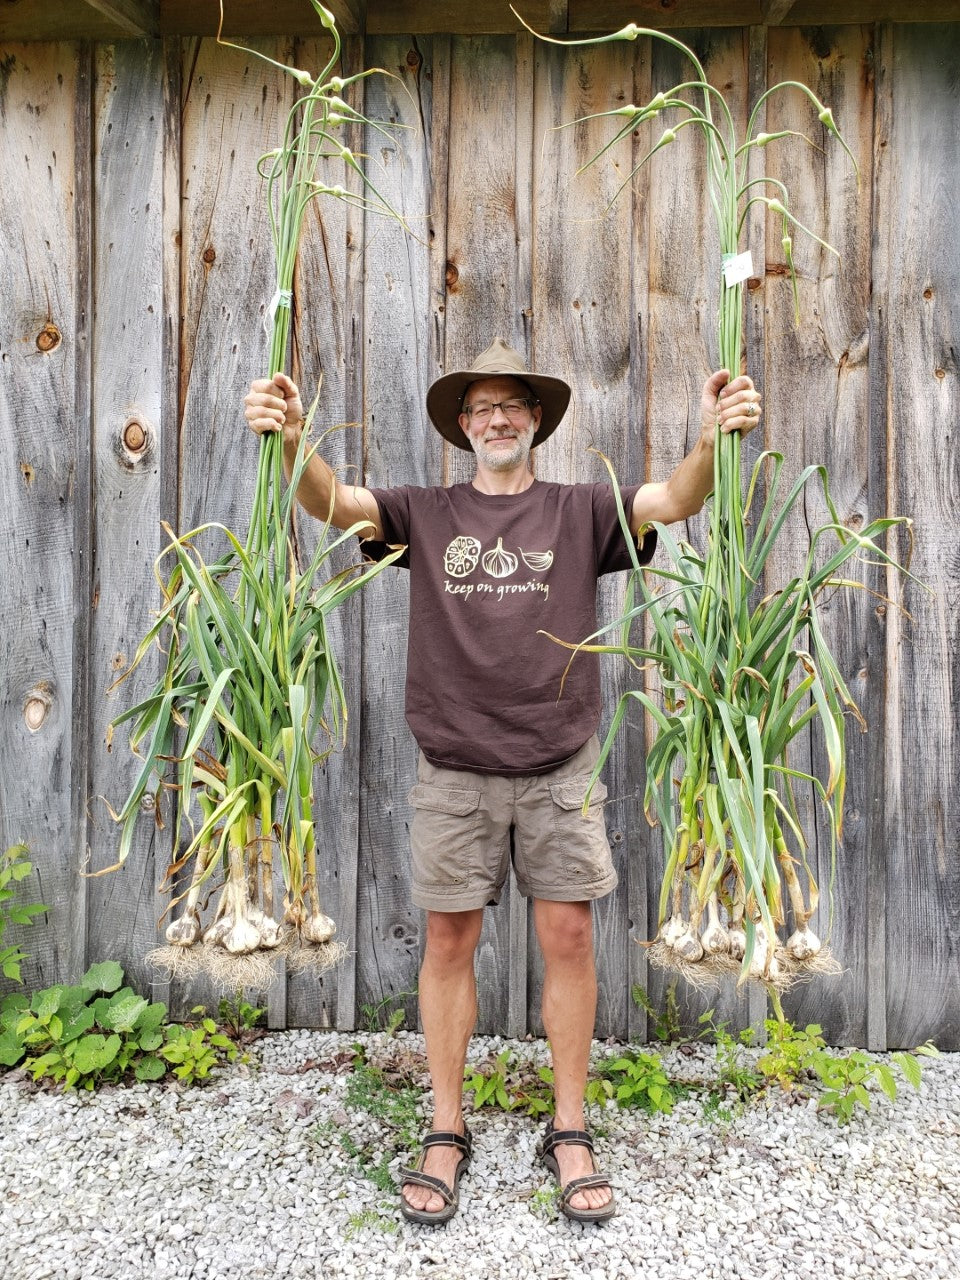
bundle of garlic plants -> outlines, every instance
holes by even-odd
[[[140,644],[126,677],[159,642],[166,651],[165,670],[148,698],[117,716],[112,726],[132,721],[131,746],[143,759],[142,769],[117,819],[122,827],[117,869],[127,857],[147,788],[175,793],[174,856],[166,876],[180,914],[166,928],[167,945],[152,956],[178,976],[204,970],[234,987],[267,985],[274,971],[267,954],[280,945],[291,952],[290,963],[324,968],[338,957],[334,922],[323,912],[318,893],[313,770],[345,736],[346,695],[326,630],[326,618],[401,553],[330,572],[339,548],[354,544],[361,525],[332,535],[328,521],[307,564],[300,564],[295,534],[296,487],[314,449],[308,438],[318,403],[313,400],[288,483],[284,483],[281,433],[263,435],[247,541],[212,520],[178,536],[165,524],[169,542],[154,567],[163,600],[157,619]],[[375,71],[344,79],[335,74],[342,48],[333,16],[322,5],[310,0],[334,42],[330,60],[318,76],[265,59],[295,78],[305,91],[288,113],[282,144],[258,162],[266,186],[276,263],[276,292],[270,306],[270,370],[284,369],[290,327],[292,290],[298,243],[305,211],[313,199],[327,195],[396,218],[337,134],[343,125],[375,125],[343,100],[344,89]],[[324,184],[318,176],[331,157],[359,176],[359,192]],[[274,913],[274,860],[276,853],[285,892],[282,923]],[[221,550],[217,560],[206,562],[200,544],[214,542]]]
[[[594,777],[598,776],[631,704],[642,704],[656,727],[646,760],[645,809],[649,821],[662,827],[666,858],[658,906],[658,931],[650,959],[700,985],[728,972],[765,983],[779,1012],[779,991],[804,974],[839,968],[810,924],[820,899],[794,794],[796,783],[813,787],[828,818],[831,880],[843,817],[846,712],[864,723],[827,643],[817,610],[824,593],[864,585],[850,579],[850,562],[868,557],[877,563],[896,564],[878,540],[906,518],[879,518],[858,532],[844,526],[831,499],[826,468],[808,465],[788,487],[782,454],[767,450],[758,458],[743,494],[740,435],[717,433],[706,554],[656,525],[667,568],[641,570],[636,555],[622,616],[573,649],[624,655],[636,667],[659,676],[659,695],[645,688],[629,689],[618,703]],[[618,131],[589,164],[648,121],[662,117],[671,122],[628,179],[688,126],[701,131],[706,146],[706,183],[718,230],[720,261],[718,339],[720,367],[741,370],[743,295],[736,267],[749,208],[760,203],[778,218],[799,321],[791,226],[835,252],[793,217],[786,187],[774,178],[748,176],[748,155],[794,132],[755,132],[764,101],[779,91],[806,94],[824,127],[853,159],[829,111],[803,83],[786,81],[765,91],[751,111],[744,141],[738,141],[732,113],[692,50],[668,34],[631,25],[609,36],[563,44],[592,44],[650,36],[680,49],[694,67],[692,77],[642,106],[625,106],[582,119],[612,118]],[[812,534],[805,561],[787,583],[758,598],[779,533],[811,482],[819,483],[830,520]],[[819,726],[825,750],[825,778],[797,766],[790,748],[812,723]],[[647,618],[649,641],[634,639],[634,624]],[[617,643],[596,643],[615,634]]]

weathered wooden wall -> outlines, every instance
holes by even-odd
[[[169,992],[143,960],[155,940],[167,835],[145,811],[135,851],[121,873],[90,880],[79,872],[113,862],[117,834],[106,804],[121,801],[136,769],[120,734],[108,752],[107,723],[137,690],[105,691],[131,657],[156,599],[151,564],[163,544],[160,520],[185,529],[205,516],[244,528],[257,447],[242,425],[240,397],[267,357],[262,315],[272,290],[271,248],[255,160],[275,143],[291,83],[258,59],[200,38],[118,44],[30,44],[0,49],[0,214],[4,304],[0,313],[0,486],[5,552],[0,680],[0,842],[28,841],[49,916],[26,936],[33,986],[68,977],[107,955],[180,1007],[210,996],[202,987]],[[764,444],[786,452],[791,470],[826,461],[841,517],[854,526],[886,511],[914,516],[914,571],[930,592],[875,571],[868,592],[838,595],[828,612],[832,638],[871,729],[861,738],[851,725],[848,800],[832,941],[845,973],[801,988],[786,1003],[792,1017],[822,1022],[834,1043],[960,1048],[960,879],[957,875],[958,471],[960,256],[953,227],[960,191],[960,25],[686,31],[740,117],[767,84],[799,78],[831,104],[860,163],[860,184],[798,95],[769,100],[766,129],[799,128],[819,145],[769,147],[764,161],[790,188],[798,216],[840,249],[843,264],[796,236],[803,322],[795,330],[778,229],[752,215],[747,364],[765,393]],[[604,478],[591,446],[602,448],[623,478],[663,478],[692,442],[699,385],[713,363],[716,255],[693,129],[648,167],[608,213],[608,202],[650,142],[642,135],[577,178],[573,173],[608,136],[603,121],[555,132],[558,123],[648,96],[682,78],[676,54],[658,42],[566,51],[519,36],[350,37],[345,66],[381,65],[397,77],[366,82],[366,114],[407,126],[393,145],[375,131],[360,139],[383,191],[416,234],[328,203],[311,211],[298,271],[293,369],[309,390],[323,374],[322,418],[363,424],[330,437],[329,456],[374,484],[450,482],[467,476],[468,458],[442,444],[422,406],[430,381],[467,361],[497,333],[576,386],[568,423],[537,455],[538,473],[566,480]],[[350,950],[345,963],[320,981],[278,974],[268,1002],[274,1024],[357,1026],[366,1007],[395,996],[413,1011],[421,922],[408,897],[406,799],[417,755],[401,714],[407,584],[389,570],[334,625],[350,693],[351,741],[323,773],[324,900]],[[598,1033],[645,1035],[646,1020],[629,996],[635,982],[662,1003],[667,980],[645,965],[660,869],[659,836],[644,825],[639,798],[646,727],[637,718],[619,743],[610,771],[609,828],[622,885],[596,912],[601,988]],[[511,892],[488,917],[478,960],[483,1031],[539,1030],[539,965],[524,901]],[[775,572],[788,573],[825,511],[815,493],[785,539]],[[261,51],[309,67],[321,62],[321,45],[264,38]],[[740,1025],[762,1015],[762,1002],[726,990],[710,1003]],[[611,663],[603,676],[611,708],[627,676]],[[821,829],[814,857],[825,881],[829,857]],[[604,608],[612,611],[619,584],[604,583]],[[687,994],[683,1010],[692,1018],[705,1002]]]

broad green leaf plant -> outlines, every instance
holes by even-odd
[[[658,906],[659,931],[650,957],[695,983],[728,972],[765,982],[778,1009],[777,991],[805,973],[837,967],[810,924],[820,899],[793,791],[797,783],[813,787],[828,818],[832,869],[842,828],[847,712],[865,726],[826,639],[818,610],[824,593],[865,585],[851,578],[853,561],[895,564],[883,545],[888,529],[911,522],[901,517],[876,519],[858,531],[844,525],[832,501],[825,466],[807,466],[794,481],[785,480],[783,455],[769,450],[759,455],[743,493],[740,434],[717,434],[706,553],[656,525],[667,566],[642,572],[636,554],[622,616],[573,650],[621,654],[639,669],[659,675],[659,695],[641,686],[625,692],[617,707],[594,777],[598,775],[631,706],[642,705],[656,727],[646,760],[645,807],[648,819],[662,828],[666,858]],[[666,120],[662,134],[627,179],[689,126],[701,131],[705,144],[707,189],[716,220],[720,258],[718,340],[720,367],[741,370],[743,281],[735,269],[750,208],[761,203],[779,221],[799,319],[791,234],[795,228],[836,252],[796,220],[783,182],[748,175],[748,156],[776,139],[802,136],[791,130],[757,132],[758,113],[771,94],[805,94],[824,129],[851,155],[828,108],[799,81],[778,83],[757,98],[741,141],[730,108],[691,49],[666,33],[630,25],[609,36],[563,44],[594,44],[650,36],[684,53],[692,68],[690,77],[642,106],[626,105],[583,119],[610,118],[617,132],[588,165],[649,121]],[[813,532],[805,559],[787,583],[758,597],[778,535],[812,483],[819,483],[830,520]],[[818,725],[825,749],[825,776],[817,776],[790,751],[810,724]],[[646,618],[651,639],[635,638],[634,628]],[[613,634],[615,643],[596,643]]]
[[[202,966],[232,985],[261,985],[273,967],[240,966],[240,959],[299,942],[298,955],[322,966],[335,957],[334,922],[323,912],[318,894],[314,769],[344,737],[347,711],[344,687],[327,634],[327,617],[400,554],[331,571],[336,551],[355,542],[361,525],[339,532],[325,526],[311,557],[302,565],[295,540],[295,490],[315,446],[308,440],[318,401],[313,400],[288,484],[284,483],[281,435],[263,435],[247,540],[212,520],[179,535],[164,525],[169,540],[155,566],[163,603],[123,679],[159,644],[167,653],[163,674],[147,698],[116,717],[112,725],[131,724],[130,744],[144,762],[118,818],[121,829],[118,868],[128,856],[141,807],[150,790],[174,795],[173,859],[166,875],[181,913],[166,928],[167,947],[155,954],[177,973]],[[289,112],[281,144],[258,162],[266,186],[276,265],[276,291],[270,306],[270,372],[284,369],[290,328],[293,279],[302,221],[310,202],[323,195],[397,218],[366,176],[357,156],[338,139],[344,125],[377,127],[341,97],[348,86],[376,72],[369,70],[345,79],[336,74],[342,47],[333,16],[320,3],[310,0],[334,43],[329,61],[318,75],[257,55],[292,76],[305,91]],[[358,177],[351,188],[321,182],[322,162],[332,158]],[[277,854],[285,892],[282,923],[273,907],[274,861]],[[201,918],[206,902],[218,887],[220,895],[208,923]],[[201,548],[212,543],[222,551],[209,561]]]

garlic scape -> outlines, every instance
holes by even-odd
[[[635,729],[637,703],[649,715],[652,732],[642,771],[646,817],[662,831],[665,860],[657,916],[661,929],[650,953],[654,962],[679,969],[688,979],[731,973],[778,988],[832,964],[808,922],[817,908],[817,886],[807,861],[798,791],[821,805],[827,821],[831,879],[842,830],[846,723],[860,716],[827,639],[821,601],[860,585],[851,567],[858,562],[908,574],[886,548],[889,530],[910,525],[908,518],[881,516],[851,531],[833,500],[825,466],[806,466],[794,481],[781,454],[763,450],[743,476],[740,431],[714,432],[712,492],[707,499],[706,547],[695,547],[658,523],[659,556],[650,566],[641,565],[626,511],[617,505],[633,568],[622,613],[590,636],[557,637],[567,647],[619,655],[643,677],[622,695],[593,776],[597,778],[622,728]],[[712,367],[739,372],[744,366],[744,284],[762,268],[742,242],[759,210],[771,215],[796,299],[793,235],[799,232],[835,252],[796,219],[785,182],[761,171],[771,140],[806,141],[797,130],[763,131],[765,103],[778,94],[805,97],[827,134],[848,152],[829,109],[802,83],[788,80],[763,91],[745,118],[741,103],[729,104],[692,49],[666,32],[629,25],[618,32],[584,41],[535,36],[565,46],[642,38],[670,46],[665,67],[679,56],[686,71],[674,87],[659,90],[644,106],[615,104],[569,125],[610,117],[611,135],[582,168],[604,160],[613,147],[639,147],[640,164],[630,164],[621,191],[650,159],[696,130],[704,171],[698,185],[716,216],[715,267],[704,287],[717,293],[717,333]],[[814,505],[827,513],[782,587],[773,579],[790,552],[780,534]],[[785,947],[779,939],[789,915],[793,928]],[[604,459],[616,496],[619,482],[609,461]],[[701,935],[698,923],[705,908],[708,922]]]
[[[342,556],[353,549],[361,525],[342,531],[325,524],[313,550],[306,554],[295,536],[296,491],[316,446],[310,437],[318,403],[313,400],[287,480],[280,433],[262,436],[246,538],[210,519],[181,534],[164,524],[169,541],[154,565],[163,603],[121,681],[159,648],[166,666],[148,698],[116,717],[111,727],[132,721],[130,744],[145,762],[117,819],[122,828],[116,870],[127,858],[148,790],[154,793],[158,818],[166,797],[173,797],[173,821],[166,824],[174,851],[167,879],[175,887],[190,869],[190,885],[181,915],[165,929],[168,946],[153,953],[158,964],[175,963],[185,974],[191,956],[206,955],[211,975],[229,978],[231,958],[238,958],[234,973],[273,977],[273,964],[247,964],[258,953],[303,942],[318,966],[338,950],[327,945],[335,929],[317,899],[314,771],[345,738],[347,699],[335,655],[328,640],[328,616],[398,557],[399,549],[375,564],[358,560],[345,570]],[[272,372],[287,368],[297,254],[303,220],[314,199],[329,197],[404,222],[370,183],[358,158],[340,137],[344,128],[381,127],[346,100],[370,72],[341,76],[341,41],[330,11],[310,0],[327,33],[328,63],[316,74],[275,61],[252,47],[243,50],[290,77],[282,139],[259,162],[275,259],[275,292],[265,306],[271,346],[264,367]],[[283,929],[274,917],[274,876],[283,881],[290,929]],[[212,920],[205,921],[204,889],[216,879],[222,885]],[[345,183],[329,183],[324,170],[337,158],[344,164]],[[305,315],[298,314],[302,334],[309,332]]]

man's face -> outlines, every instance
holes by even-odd
[[[520,380],[510,377],[497,377],[475,381],[468,385],[459,422],[480,462],[492,471],[509,471],[526,463],[541,416],[540,405],[530,405],[533,397],[530,389]]]

